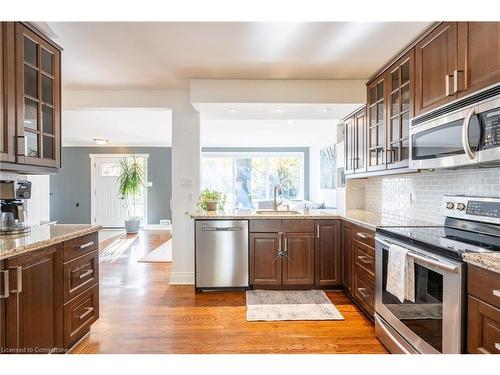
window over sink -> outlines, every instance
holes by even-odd
[[[273,190],[275,185],[279,183],[283,189],[283,198],[287,200],[303,200],[305,183],[304,152],[202,152],[202,168],[201,188],[215,190],[225,193],[227,197],[226,208],[265,208],[273,198]]]

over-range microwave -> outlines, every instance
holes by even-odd
[[[500,165],[500,83],[479,92],[459,99],[437,109],[412,119],[409,132],[410,144],[410,168],[417,169],[452,168],[465,166],[484,165]]]

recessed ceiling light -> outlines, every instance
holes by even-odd
[[[273,113],[283,113],[284,111],[283,109],[277,108],[273,110]]]
[[[236,108],[231,108],[227,110],[232,113],[239,111],[238,110],[237,108]]]
[[[320,111],[321,112],[325,113],[330,112],[331,109],[329,108],[324,108],[320,109]]]
[[[93,142],[99,145],[104,145],[110,142],[109,141],[108,139],[99,138],[95,138],[94,137]]]

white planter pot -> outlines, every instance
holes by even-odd
[[[126,220],[125,223],[125,229],[127,234],[135,234],[139,232],[140,224],[140,220]]]

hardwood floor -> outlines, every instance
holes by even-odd
[[[245,292],[218,292],[195,294],[193,286],[169,286],[170,263],[141,263],[136,261],[171,237],[168,232],[150,231],[135,237],[121,236],[104,242],[101,246],[102,257],[100,268],[100,318],[93,326],[90,334],[73,349],[72,353],[388,353],[374,335],[373,325],[341,291],[328,291],[327,295],[337,307],[344,317],[344,321],[278,322],[246,322]]]

